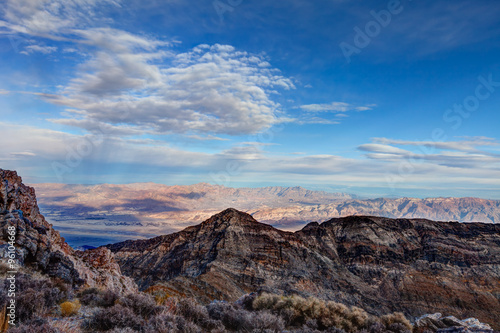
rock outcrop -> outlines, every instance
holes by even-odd
[[[434,314],[428,314],[416,319],[414,325],[415,330],[417,333],[427,331],[442,333],[492,333],[493,331],[490,325],[482,323],[478,320],[474,318],[469,318],[462,320],[460,320],[453,316],[448,316],[444,317],[441,313],[436,313]]]
[[[161,284],[181,294],[195,297],[202,301],[210,301],[214,299],[235,300],[242,294],[258,290],[279,291],[319,297],[361,307],[374,314],[381,314],[400,311],[413,318],[438,311],[461,318],[474,317],[499,329],[500,318],[500,224],[435,222],[421,219],[392,219],[379,217],[359,216],[332,219],[321,224],[313,223],[294,233],[282,231],[256,221],[248,214],[230,208],[198,225],[176,233],[145,240],[128,241],[107,246],[114,254],[124,274],[134,278],[141,288]]]
[[[21,179],[15,171],[0,170],[0,257],[5,258],[11,253],[15,254],[15,264],[26,269],[40,272],[55,278],[59,278],[68,283],[76,286],[85,285],[113,289],[119,292],[136,291],[138,286],[129,278],[122,276],[120,270],[111,252],[106,249],[89,250],[88,252],[74,251],[52,227],[39,212],[34,189],[23,184]]]

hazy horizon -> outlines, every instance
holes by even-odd
[[[25,182],[26,184],[35,188],[36,189],[38,184],[53,185],[85,186],[114,185],[131,185],[150,184],[168,186],[189,186],[202,185],[206,184],[212,186],[223,186],[221,187],[240,189],[247,188],[254,189],[270,187],[277,187],[290,188],[299,187],[307,190],[331,193],[340,193],[353,196],[353,198],[362,200],[367,199],[390,198],[390,199],[401,198],[415,198],[419,199],[434,198],[475,198],[489,200],[500,200],[500,192],[498,197],[463,196],[435,195],[436,196],[420,195],[416,195],[412,196],[391,194],[390,192],[386,195],[379,195],[375,194],[371,196],[366,194],[358,194],[354,188],[351,192],[347,191],[336,190],[333,186],[322,187],[294,185],[296,186],[278,185],[267,185],[263,184],[262,186],[254,185],[256,186],[248,186],[244,185],[240,186],[227,186],[215,183],[207,182],[203,182],[183,184],[176,184],[160,183],[152,181],[146,182],[103,183],[32,183]]]

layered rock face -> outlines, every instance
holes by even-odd
[[[255,221],[252,216],[230,208],[200,224],[176,233],[147,240],[129,241],[108,246],[114,253],[125,275],[133,277],[142,289],[160,283],[182,295],[193,296],[205,302],[215,299],[234,300],[243,294],[260,289],[320,297],[362,307],[375,315],[402,310],[407,316],[416,317],[437,311],[460,318],[475,317],[498,328],[500,319],[500,225],[475,223],[468,224],[436,222],[420,219],[392,219],[379,217],[357,216],[333,219],[321,224],[311,223],[298,232],[285,232]]]
[[[120,270],[111,252],[106,249],[98,249],[82,252],[73,250],[57,232],[52,227],[39,212],[34,189],[23,184],[21,179],[15,171],[0,170],[0,256],[6,258],[9,253],[9,241],[13,241],[16,264],[29,270],[31,269],[63,280],[71,285],[86,285],[94,287],[106,287],[120,292],[137,291],[137,286],[130,278],[122,276]]]

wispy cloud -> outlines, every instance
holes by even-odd
[[[391,58],[386,51],[389,47],[392,51],[391,54],[418,57],[451,50],[468,45],[473,45],[500,34],[496,26],[500,12],[500,7],[490,1],[459,0],[451,2],[445,1],[410,2],[405,5],[405,10],[399,17],[395,18],[384,34],[373,43],[373,50],[380,54],[384,53],[385,61]]]
[[[0,7],[3,13],[3,26],[12,30],[23,33],[33,35],[58,35],[68,29],[89,26],[105,19],[99,17],[97,13],[98,9],[107,6],[120,6],[120,0],[73,0],[69,1],[63,0],[5,0]]]
[[[49,54],[57,51],[58,49],[57,47],[51,46],[50,46],[30,45],[28,46],[26,46],[24,51],[20,52],[23,54],[27,55],[35,53]]]
[[[441,142],[427,141],[413,141],[395,140],[384,138],[377,138],[372,140],[379,143],[364,144],[358,147],[361,151],[366,152],[366,156],[371,159],[394,162],[409,161],[414,165],[423,164],[425,163],[455,168],[474,170],[493,170],[500,171],[500,154],[494,153],[480,149],[482,147],[500,146],[500,143],[492,139],[479,137],[460,141]],[[396,147],[397,146],[410,146],[412,150],[407,150]]]
[[[36,154],[32,152],[28,151],[24,151],[26,152],[15,152],[11,153],[12,156],[21,157],[31,157],[36,156]]]
[[[299,107],[306,112],[313,112],[311,113],[321,112],[342,113],[352,111],[365,111],[373,109],[377,105],[369,104],[371,105],[357,106],[343,102],[333,102],[326,104],[313,104],[303,105]]]
[[[363,105],[359,106],[343,102],[332,102],[330,103],[302,105],[298,108],[304,112],[295,120],[298,124],[320,124],[327,125],[340,124],[341,118],[347,118],[349,112],[358,112],[371,110],[376,106],[375,104]],[[334,114],[333,118],[328,119],[323,116],[320,118],[319,114],[325,115],[326,114]]]

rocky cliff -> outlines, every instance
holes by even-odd
[[[0,170],[0,257],[6,259],[12,253],[15,257],[15,265],[25,269],[43,273],[55,278],[59,278],[72,285],[87,285],[93,287],[106,287],[120,292],[133,291],[137,290],[137,286],[130,278],[122,276],[120,269],[110,251],[104,248],[85,251],[74,251],[52,227],[39,212],[34,189],[23,184],[21,179],[15,171]]]
[[[499,328],[500,316],[500,225],[475,223],[468,224],[436,222],[420,219],[395,219],[365,216],[355,216],[333,219],[321,224],[311,223],[298,232],[286,232],[258,222],[252,216],[229,208],[198,225],[176,233],[146,240],[128,241],[107,246],[115,255],[124,273],[137,281],[141,288],[161,284],[178,294],[192,296],[204,301],[215,299],[234,300],[245,293],[261,289],[311,295],[361,307],[375,314],[401,311],[412,317],[438,312],[459,317],[475,317]]]

